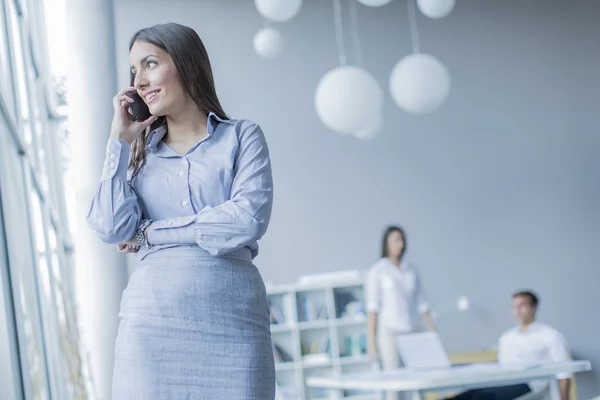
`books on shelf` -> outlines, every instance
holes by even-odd
[[[290,323],[293,319],[293,299],[291,294],[287,293],[281,293],[277,294],[268,296],[269,305],[270,311],[270,320],[271,324],[286,324]]]
[[[330,350],[330,340],[329,335],[323,335],[321,338],[315,339],[307,341],[303,341],[301,345],[301,349],[303,357],[303,360],[307,355],[320,354],[327,354]]]
[[[273,349],[275,360],[275,362],[282,363],[289,362],[293,362],[293,358],[283,347],[279,345],[274,343],[273,345]]]
[[[298,321],[311,321],[328,319],[327,307],[324,295],[320,295],[314,292],[302,292],[298,294]]]
[[[340,351],[340,356],[345,357],[357,357],[365,355],[367,350],[367,340],[366,333],[355,333],[349,334],[344,337],[343,346]]]
[[[367,316],[362,298],[359,298],[356,288],[351,288],[355,290],[334,290],[334,294],[337,318],[354,318],[360,316],[362,317]]]

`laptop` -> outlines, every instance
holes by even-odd
[[[442,369],[451,367],[450,361],[444,348],[437,332],[418,332],[420,333],[401,334],[396,337],[397,346],[400,356],[405,368],[416,370],[431,369]]]

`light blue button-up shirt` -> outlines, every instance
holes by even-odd
[[[249,249],[253,259],[258,253],[258,241],[266,232],[271,216],[273,196],[273,184],[269,152],[263,132],[258,125],[246,120],[223,120],[211,112],[208,117],[208,134],[184,155],[180,155],[162,141],[167,131],[166,126],[161,126],[150,134],[146,148],[147,159],[146,164],[134,180],[130,181],[131,172],[128,168],[130,146],[125,140],[110,140],[107,146],[106,157],[100,184],[93,199],[88,215],[88,223],[105,243],[121,243],[132,238],[142,219],[150,219],[155,221],[148,232],[148,239],[153,246],[150,250],[141,249],[139,253],[142,259],[149,253],[172,247],[196,245],[216,256],[244,248]]]

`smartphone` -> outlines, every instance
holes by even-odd
[[[146,104],[136,91],[131,91],[126,93],[128,97],[134,100],[134,103],[130,103],[129,106],[132,115],[136,120],[141,122],[146,120],[152,116],[147,105]]]

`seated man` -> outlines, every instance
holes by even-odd
[[[529,366],[551,362],[562,362],[570,359],[569,353],[565,339],[558,331],[547,325],[536,322],[535,317],[539,300],[536,295],[528,290],[513,295],[513,310],[519,325],[507,331],[500,337],[498,353],[498,362],[502,365]],[[512,400],[531,391],[541,390],[546,386],[546,381],[533,381],[526,384],[511,385],[482,389],[469,390],[456,396],[452,400]],[[568,400],[570,380],[570,374],[558,376],[562,400]]]

